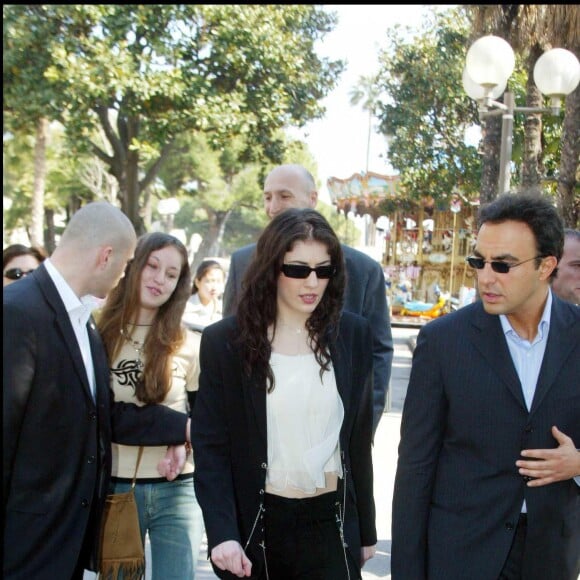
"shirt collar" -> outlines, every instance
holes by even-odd
[[[90,317],[92,310],[96,308],[97,303],[96,298],[90,295],[86,295],[80,298],[75,293],[62,275],[52,263],[48,257],[45,261],[47,271],[55,285],[64,305],[69,317],[78,319],[84,326]]]
[[[552,292],[550,288],[549,288],[546,302],[543,313],[538,325],[538,332],[537,336],[541,339],[543,339],[545,330],[549,329],[551,318]],[[506,336],[511,333],[516,336],[519,336],[511,325],[506,315],[500,314],[499,316],[503,331]]]

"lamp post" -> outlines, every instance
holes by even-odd
[[[449,292],[450,297],[453,296],[453,290],[455,274],[454,271],[455,265],[456,243],[457,216],[461,209],[461,202],[458,196],[454,196],[450,205],[450,209],[453,214],[453,229],[452,234],[451,257],[450,273]]]
[[[175,198],[167,198],[158,201],[157,209],[158,213],[163,217],[163,225],[166,233],[171,233],[173,226],[173,222],[175,215],[179,212],[180,206],[179,201]]]
[[[483,119],[491,116],[502,115],[500,166],[498,189],[499,195],[510,191],[510,169],[512,150],[514,113],[549,113],[557,116],[560,110],[561,100],[574,91],[580,81],[580,63],[573,53],[565,49],[557,48],[546,51],[535,64],[533,73],[534,81],[541,92],[550,98],[550,108],[516,106],[513,93],[504,90],[515,66],[515,57],[512,47],[503,39],[489,34],[479,39],[472,44],[467,53],[465,67],[463,73],[463,85],[467,95],[478,102],[480,118]],[[503,103],[494,100],[504,93]]]

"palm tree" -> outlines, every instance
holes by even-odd
[[[561,158],[558,178],[557,197],[557,206],[567,227],[578,229],[580,225],[580,195],[578,195],[578,175],[580,152],[580,86],[566,98],[561,145]],[[576,5],[552,5],[546,16],[547,35],[552,39],[555,47],[562,46],[573,52],[580,59],[580,8]]]
[[[357,84],[350,90],[350,103],[355,106],[362,102],[362,109],[368,112],[368,127],[367,142],[366,165],[365,173],[368,173],[369,168],[370,146],[372,127],[372,120],[374,115],[379,93],[377,86],[377,80],[375,75],[367,76],[360,76]]]

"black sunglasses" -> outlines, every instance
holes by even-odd
[[[281,270],[286,277],[298,279],[307,279],[310,275],[314,271],[318,279],[328,279],[332,277],[336,271],[334,265],[326,265],[313,268],[305,265],[283,264]]]
[[[508,262],[502,261],[494,261],[486,262],[483,258],[470,256],[466,258],[467,263],[473,268],[480,270],[484,268],[486,263],[490,264],[493,271],[497,273],[504,274],[509,273],[510,269],[525,263],[543,257],[539,255],[532,258],[516,263],[512,264]]]
[[[29,270],[25,271],[20,268],[12,268],[4,272],[3,276],[11,280],[18,280],[24,276],[31,274],[35,270]]]

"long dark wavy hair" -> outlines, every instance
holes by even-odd
[[[190,295],[191,277],[187,251],[182,242],[172,235],[160,232],[154,232],[143,235],[139,238],[133,259],[127,263],[124,275],[117,286],[111,291],[98,318],[98,326],[111,363],[115,360],[122,348],[125,336],[130,336],[129,326],[135,324],[140,306],[140,296],[141,276],[151,253],[169,246],[176,247],[181,257],[181,268],[177,284],[171,296],[159,309],[148,332],[143,349],[145,361],[142,375],[136,386],[135,394],[138,400],[146,404],[156,404],[163,401],[170,387],[172,372],[172,357],[179,350],[185,339],[185,331],[181,321],[186,303]]]
[[[344,295],[346,276],[343,253],[339,239],[325,218],[318,212],[312,209],[292,209],[286,210],[274,218],[265,229],[258,240],[255,255],[246,272],[242,285],[242,292],[237,311],[237,319],[239,330],[235,343],[239,346],[244,372],[256,378],[260,386],[271,392],[275,386],[273,373],[270,366],[271,346],[268,330],[271,325],[276,333],[278,281],[286,253],[292,250],[297,241],[315,240],[325,245],[336,273],[330,278],[321,301],[306,322],[309,339],[322,373],[329,369],[331,359],[329,347],[336,339]]]

